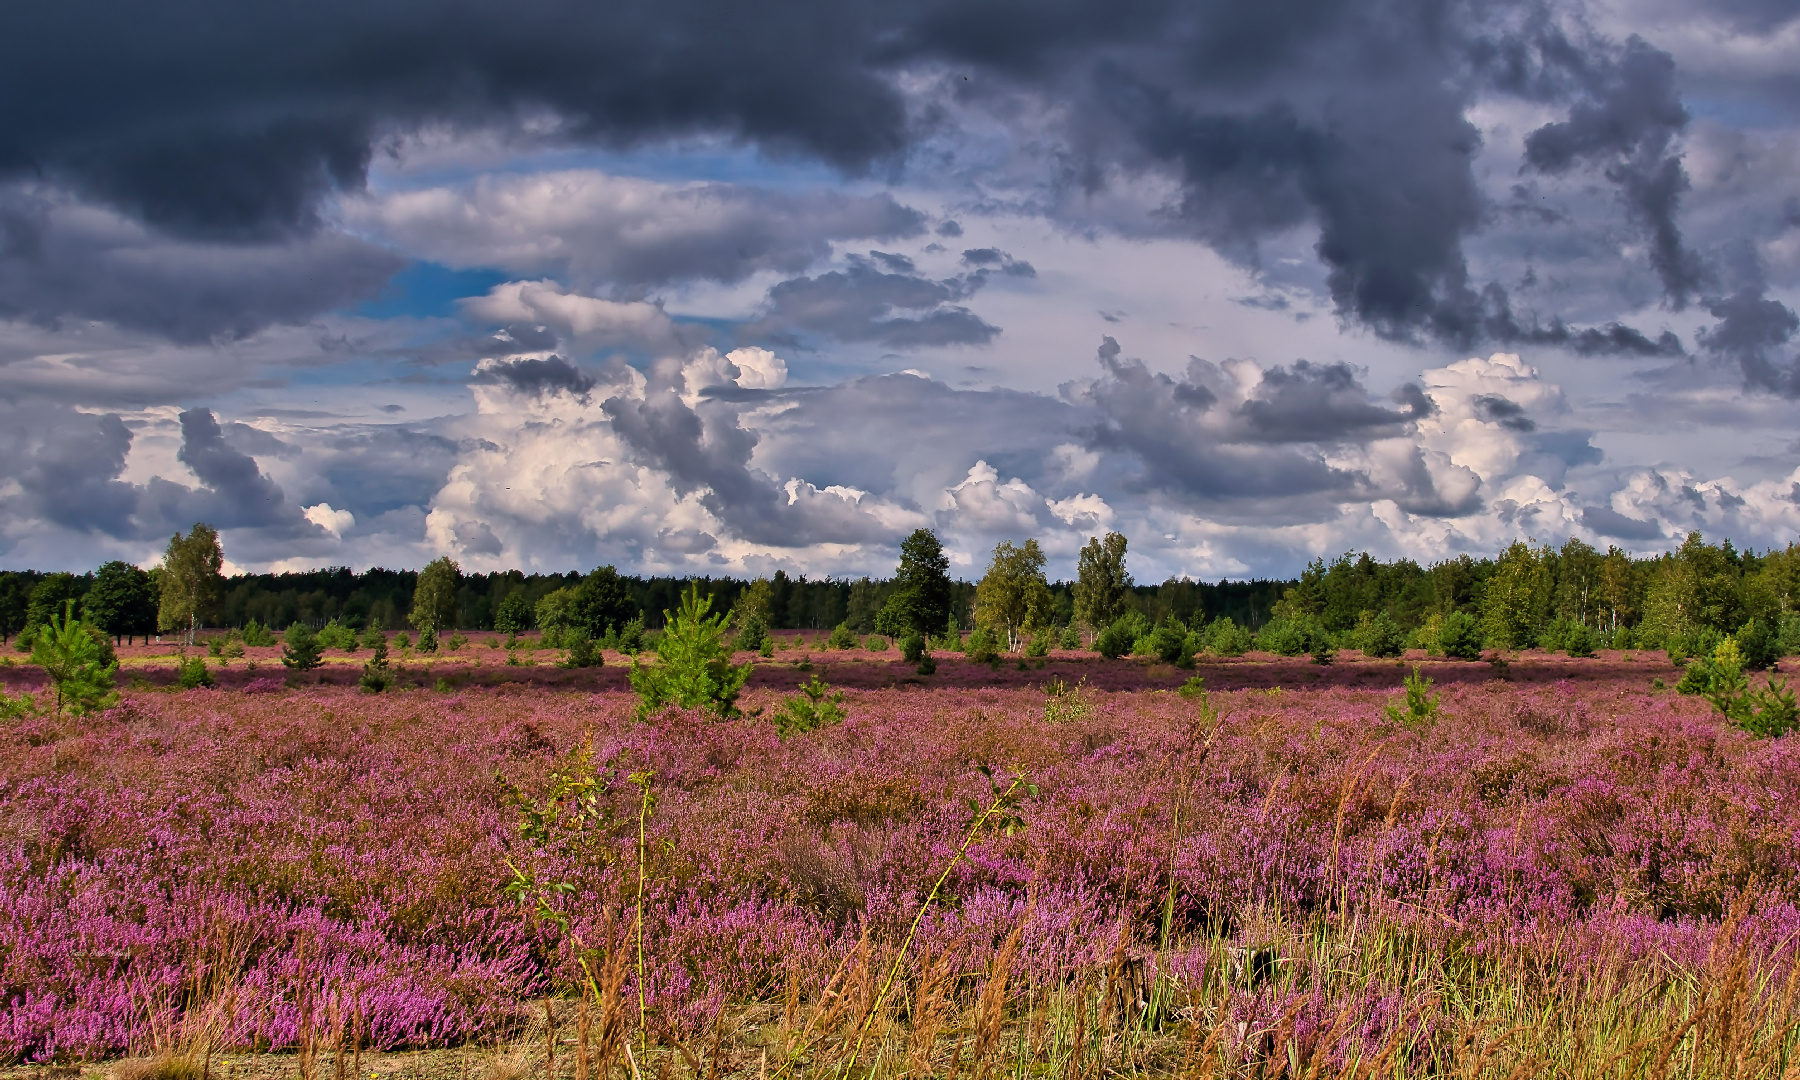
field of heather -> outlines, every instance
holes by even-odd
[[[240,1076],[526,1076],[1127,1075],[1792,1076],[1800,1040],[1800,741],[1752,739],[1652,681],[1674,681],[1661,658],[1517,659],[1504,680],[1488,664],[1425,663],[1440,695],[1435,718],[1403,723],[1386,715],[1405,670],[1392,662],[1241,661],[1201,666],[1208,693],[1176,693],[1191,673],[1069,654],[997,669],[950,660],[924,678],[888,654],[781,653],[751,681],[742,720],[673,712],[639,724],[617,659],[581,672],[506,662],[478,643],[462,659],[407,665],[416,689],[364,696],[336,674],[297,688],[235,660],[218,689],[172,692],[154,657],[126,655],[124,703],[87,720],[28,719],[0,725],[0,1063],[80,1064],[124,1055],[182,1057]],[[765,717],[802,677],[845,687],[843,722],[783,740]],[[31,669],[7,668],[12,689],[32,684]]]

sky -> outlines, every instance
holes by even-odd
[[[449,555],[465,569],[727,575],[892,573],[900,538],[922,526],[943,537],[957,576],[978,578],[996,542],[1038,539],[1053,577],[1069,578],[1089,536],[1122,531],[1139,581],[1284,576],[1348,550],[1429,562],[1526,540],[1662,551],[1694,529],[1753,549],[1800,538],[1800,9],[1793,0],[1498,3],[1439,0],[785,0],[317,1],[302,5],[72,0],[0,14],[0,567],[85,570],[114,557],[151,566],[174,533],[202,521],[220,528],[229,570],[412,567]]]

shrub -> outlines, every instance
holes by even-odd
[[[1082,648],[1083,644],[1081,633],[1075,625],[1071,624],[1061,631],[1059,642],[1059,647],[1063,649],[1074,650]]]
[[[831,650],[849,650],[857,647],[857,637],[849,627],[847,623],[839,623],[830,633],[825,643],[825,648]]]
[[[251,647],[269,647],[276,644],[276,639],[273,633],[257,620],[252,619],[243,629],[241,635],[244,644]]]
[[[1577,624],[1574,620],[1559,616],[1546,625],[1536,641],[1538,647],[1551,652],[1564,651],[1568,638]]]
[[[620,627],[618,639],[620,651],[634,656],[645,648],[645,635],[644,624],[641,616],[635,616]]]
[[[374,648],[379,646],[385,649],[387,642],[387,637],[378,625],[371,624],[364,631],[361,638],[362,647]]]
[[[1777,635],[1765,621],[1753,618],[1733,635],[1746,670],[1759,671],[1767,669],[1778,661],[1781,655]]]
[[[1777,650],[1781,656],[1800,655],[1800,613],[1788,613],[1781,617],[1777,639]]]
[[[572,625],[563,632],[562,637],[567,653],[558,666],[567,669],[587,668],[603,666],[603,658],[592,637],[585,627]]]
[[[842,704],[844,696],[841,691],[832,692],[830,687],[815,676],[799,686],[799,693],[788,696],[771,717],[778,733],[784,739],[791,735],[809,732],[841,722],[848,715]]]
[[[971,634],[965,643],[963,651],[967,659],[974,662],[993,664],[998,662],[1000,655],[994,635],[985,627],[978,626]]]
[[[880,635],[870,634],[863,640],[863,647],[869,651],[887,651],[890,647],[890,640]]]
[[[406,632],[402,631],[395,636],[394,641],[395,646],[403,650],[412,648],[412,642],[410,637]]]
[[[1026,653],[1028,657],[1039,658],[1047,656],[1052,646],[1054,638],[1054,630],[1046,629],[1033,636],[1026,648]]]
[[[217,682],[202,657],[196,655],[191,657],[182,656],[177,662],[177,684],[180,689],[185,690],[214,687]]]
[[[385,639],[377,639],[374,645],[372,654],[363,667],[359,682],[360,689],[368,693],[382,693],[392,685],[393,679],[389,666],[387,645]],[[509,664],[514,661],[509,655]]]
[[[927,650],[924,637],[916,633],[911,633],[902,638],[900,644],[903,660],[907,662],[916,664],[921,662],[927,654]]]
[[[37,698],[28,691],[22,691],[16,695],[9,694],[0,687],[0,720],[10,720],[26,718],[35,715],[39,710],[40,704]]]
[[[1165,663],[1181,664],[1184,660],[1191,665],[1191,655],[1184,656],[1187,643],[1187,630],[1171,616],[1160,625],[1134,643],[1134,652],[1151,656]]]
[[[712,597],[701,597],[697,585],[690,584],[676,613],[663,612],[667,625],[657,643],[658,663],[651,665],[633,661],[629,679],[640,700],[638,714],[641,720],[667,706],[708,709],[723,717],[737,715],[735,701],[742,686],[752,672],[752,665],[733,666],[730,662],[731,652],[724,642],[725,614],[711,614]]]
[[[1283,656],[1297,656],[1306,653],[1312,645],[1313,628],[1303,620],[1282,617],[1266,624],[1256,636],[1256,643],[1259,648]]]
[[[553,625],[544,629],[540,635],[540,644],[546,648],[563,648],[564,636],[564,627]]]
[[[435,654],[438,650],[439,643],[434,624],[426,620],[420,628],[417,650],[422,653]]]
[[[765,658],[771,658],[774,654],[774,644],[773,639],[769,637],[765,637],[757,651],[759,656]]]
[[[1438,647],[1446,657],[1464,660],[1477,660],[1480,656],[1483,642],[1476,619],[1467,612],[1455,611],[1444,617],[1438,632]]]
[[[331,619],[317,634],[321,647],[354,652],[358,644],[355,632],[335,619]]]
[[[734,639],[734,647],[739,650],[750,651],[761,651],[770,639],[765,619],[758,613],[752,612],[741,617]]]
[[[1186,680],[1176,693],[1185,700],[1191,700],[1200,697],[1206,693],[1204,676],[1195,675]]]
[[[1596,650],[1596,635],[1586,624],[1577,622],[1568,627],[1563,638],[1563,646],[1569,656],[1575,658],[1585,658],[1594,657]]]
[[[293,671],[303,672],[315,669],[322,663],[322,649],[316,633],[304,622],[296,622],[289,627],[284,636],[282,664]]]
[[[1388,658],[1399,657],[1404,651],[1405,635],[1397,622],[1386,612],[1382,611],[1371,616],[1365,615],[1359,622],[1352,639],[1353,645],[1366,656],[1377,658]]]
[[[499,632],[513,634],[529,629],[532,616],[532,610],[522,591],[515,591],[507,596],[500,604],[494,616],[494,628]]]
[[[1744,674],[1744,661],[1736,641],[1726,637],[1710,655],[1699,657],[1689,665],[1677,690],[1683,693],[1696,693],[1704,696],[1728,722],[1758,737],[1778,737],[1793,731],[1800,722],[1800,710],[1793,692],[1783,680],[1772,680],[1760,690],[1752,691]]]
[[[467,636],[459,631],[455,633],[448,639],[447,646],[451,652],[456,652],[467,645],[469,640]]]
[[[1637,647],[1638,643],[1630,627],[1620,625],[1609,635],[1601,635],[1608,639],[1608,647],[1617,650],[1625,650]]]
[[[1148,633],[1150,629],[1147,619],[1139,612],[1134,610],[1126,613],[1096,635],[1093,646],[1101,655],[1109,659],[1117,659],[1131,652],[1138,639]]]
[[[1328,666],[1334,662],[1337,650],[1329,635],[1322,632],[1314,633],[1311,647],[1309,651],[1311,660],[1315,665]]]
[[[1205,649],[1218,656],[1231,657],[1239,656],[1248,651],[1254,643],[1254,636],[1248,628],[1240,626],[1229,616],[1219,616],[1205,630]]]

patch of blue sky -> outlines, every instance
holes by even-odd
[[[483,295],[495,286],[512,279],[512,275],[486,268],[456,270],[432,262],[414,261],[395,274],[381,294],[350,309],[348,314],[375,319],[406,317],[425,319],[453,317],[457,314],[456,301],[469,297]]]
[[[585,169],[666,183],[715,182],[782,190],[816,189],[822,187],[876,189],[884,186],[867,180],[853,181],[822,161],[799,155],[773,158],[755,148],[719,140],[710,140],[648,145],[629,149],[585,147],[537,148],[503,160],[400,171],[376,170],[370,186],[378,190],[400,190],[436,186],[454,186],[482,175],[528,175],[541,172]]]

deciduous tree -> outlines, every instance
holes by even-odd
[[[193,644],[194,633],[214,611],[223,592],[222,554],[217,531],[206,524],[196,523],[186,538],[178,533],[173,536],[165,552],[159,583],[161,588],[159,603],[158,628],[164,630],[186,628],[188,644]]]
[[[460,566],[447,556],[430,561],[418,575],[409,622],[418,630],[454,629],[458,621],[458,588],[461,577]]]
[[[1078,556],[1078,579],[1073,589],[1074,619],[1096,632],[1109,626],[1123,614],[1125,597],[1132,584],[1132,578],[1125,568],[1127,538],[1118,532],[1109,532],[1103,539],[1091,537]]]
[[[901,558],[894,580],[894,588],[876,620],[877,631],[892,637],[901,638],[913,635],[928,636],[944,632],[948,625],[950,613],[951,583],[947,572],[949,561],[934,531],[922,528],[914,531],[901,545]]]
[[[1027,539],[1020,547],[1006,540],[996,545],[988,568],[977,588],[975,617],[978,624],[999,635],[1008,652],[1016,651],[1022,637],[1048,624],[1052,607],[1052,600],[1045,574],[1045,557],[1035,539]]]

